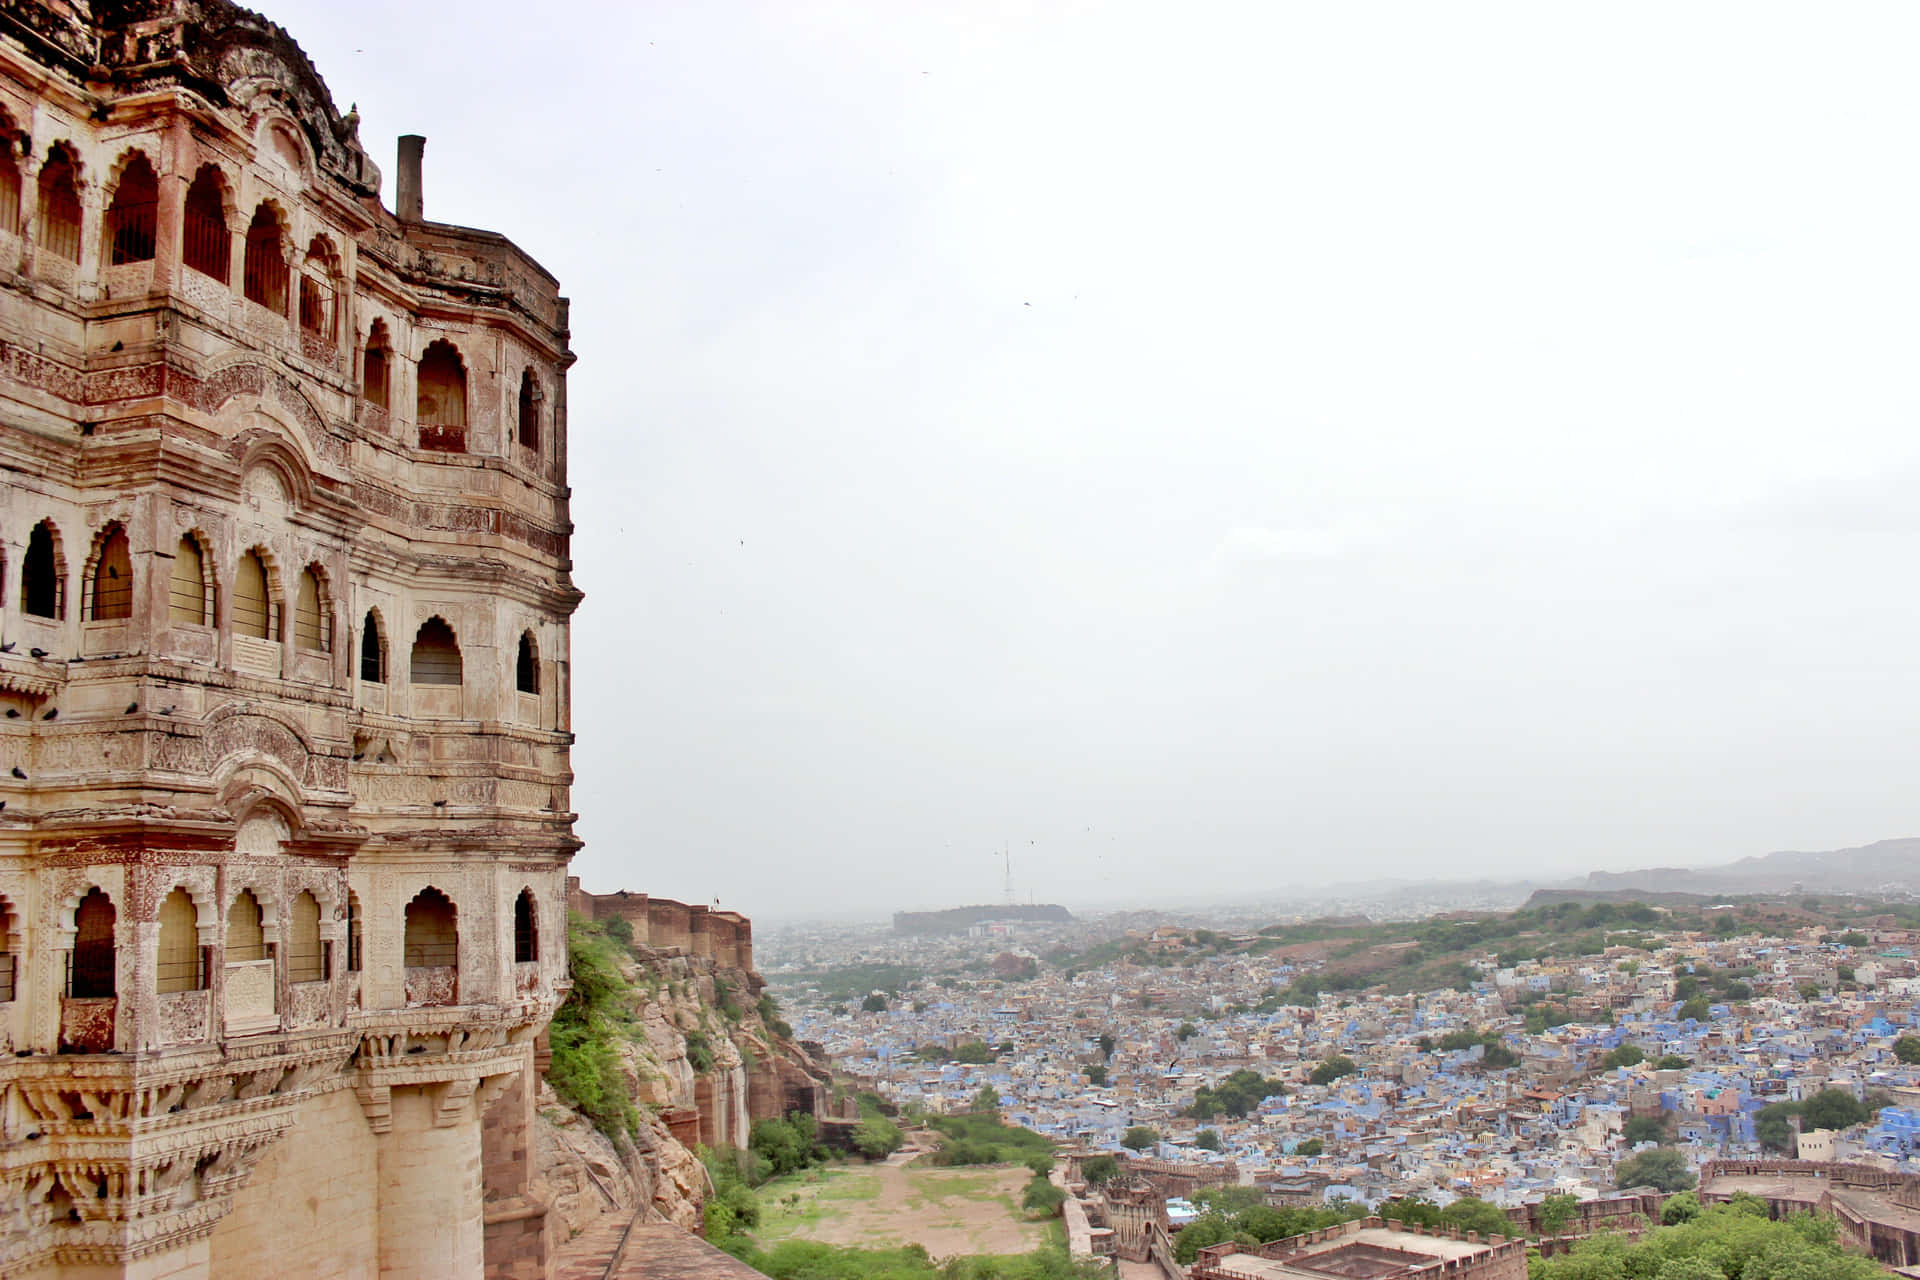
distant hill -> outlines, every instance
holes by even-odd
[[[1614,893],[1629,891],[1732,895],[1742,893],[1920,891],[1920,838],[1896,838],[1860,847],[1824,852],[1784,851],[1749,857],[1722,866],[1703,868],[1652,868],[1628,872],[1592,872],[1584,879],[1587,890]]]
[[[902,935],[916,935],[960,933],[977,924],[992,921],[1011,921],[1036,923],[1071,923],[1075,917],[1064,907],[1054,904],[1015,904],[959,907],[940,911],[895,913],[893,919],[894,933]]]

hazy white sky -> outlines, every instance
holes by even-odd
[[[576,522],[575,759],[584,880],[774,915],[993,901],[1009,841],[1021,895],[1078,903],[1392,875],[1540,875],[1843,845],[1920,832],[1920,613],[1912,600],[1920,563],[1920,80],[1910,67],[1920,14],[1912,5],[731,3],[406,5],[292,0],[269,7],[310,53],[391,179],[394,135],[425,133],[427,216],[503,230],[554,270],[575,302],[571,437]]]

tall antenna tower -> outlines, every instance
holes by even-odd
[[[1011,906],[1016,905],[1015,901],[1010,856],[1010,845],[1003,841],[1004,883],[1005,904]]]

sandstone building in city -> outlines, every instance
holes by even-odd
[[[220,0],[11,0],[0,8],[0,1049],[0,1276],[543,1276],[548,1238],[526,1154],[540,1035],[565,985],[565,866],[575,846],[569,802],[568,620],[580,597],[569,580],[566,457],[567,306],[551,276],[501,235],[424,220],[418,138],[401,140],[396,215],[379,203],[379,171],[294,40],[261,17]]]

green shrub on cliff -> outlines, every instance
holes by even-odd
[[[552,1020],[549,1032],[552,1059],[547,1076],[557,1095],[617,1142],[637,1133],[639,1118],[616,1045],[630,1035],[633,1027],[633,991],[620,972],[618,944],[601,929],[575,915],[569,915],[569,972],[573,987]]]

